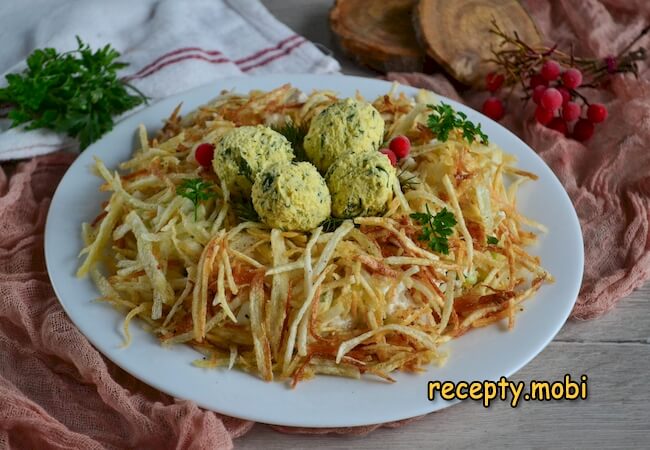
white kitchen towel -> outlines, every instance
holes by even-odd
[[[109,43],[122,54],[120,60],[130,64],[120,74],[154,101],[224,77],[248,74],[282,73],[332,73],[340,70],[338,63],[324,54],[313,44],[295,33],[272,16],[258,0],[11,0],[0,2],[0,56],[1,86],[5,85],[4,74],[23,70],[26,56],[36,48],[51,47],[64,51],[76,48],[76,34],[94,49]],[[62,149],[77,149],[76,140],[43,130],[25,131],[21,128],[9,129],[9,121],[4,119],[0,121],[0,160],[25,158]]]

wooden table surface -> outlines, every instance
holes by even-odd
[[[584,448],[623,449],[650,448],[650,285],[646,285],[621,301],[615,309],[597,320],[585,322],[569,321],[550,345],[528,365],[509,379],[516,381],[545,380],[560,380],[567,372],[575,379],[588,374],[589,399],[576,401],[522,402],[515,410],[505,402],[495,402],[488,410],[476,402],[466,401],[437,413],[431,414],[399,429],[381,429],[363,437],[354,437],[334,435],[310,436],[281,434],[264,425],[257,424],[252,431],[235,442],[236,449],[283,449],[292,448],[357,449],[494,448]],[[358,68],[335,49],[326,20],[332,0],[263,0],[264,4],[281,20],[298,33],[333,50],[345,73],[372,76],[372,72]]]

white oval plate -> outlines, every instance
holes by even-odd
[[[79,262],[77,255],[82,247],[80,224],[95,217],[107,195],[98,191],[101,181],[89,171],[94,156],[99,156],[110,169],[130,158],[134,145],[136,128],[141,123],[154,133],[177,104],[183,101],[183,114],[188,112],[218,95],[223,88],[245,93],[252,89],[270,90],[288,82],[303,90],[332,89],[345,97],[354,95],[357,89],[369,100],[386,93],[391,85],[387,82],[364,78],[327,75],[277,75],[225,79],[161,101],[125,119],[111,132],[83,152],[66,173],[53,198],[47,220],[45,236],[45,253],[49,275],[60,302],[71,319],[92,344],[117,365],[148,384],[175,397],[192,400],[201,406],[224,414],[266,423],[290,426],[319,427],[357,426],[404,419],[441,409],[453,403],[437,400],[432,402],[427,399],[427,381],[432,380],[496,380],[501,376],[510,376],[534,358],[554,337],[566,320],[577,297],[583,273],[583,243],[578,219],[568,196],[550,169],[526,144],[500,125],[475,111],[448,99],[442,99],[481,124],[491,140],[518,158],[518,167],[539,174],[539,181],[525,184],[519,195],[519,206],[523,213],[547,225],[550,231],[531,252],[541,256],[543,265],[556,277],[556,283],[543,286],[537,295],[524,303],[525,310],[517,316],[515,329],[509,332],[499,325],[472,331],[447,345],[449,360],[443,367],[432,366],[424,373],[417,375],[398,373],[394,385],[373,379],[354,380],[324,376],[302,383],[292,390],[285,383],[275,382],[268,383],[237,370],[201,369],[190,364],[200,355],[188,346],[163,347],[139,326],[132,327],[133,341],[129,348],[121,348],[123,315],[108,305],[93,301],[100,295],[89,278],[77,279],[75,275]],[[401,87],[405,93],[415,94],[415,88]]]

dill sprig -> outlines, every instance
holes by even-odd
[[[176,188],[177,195],[189,199],[194,204],[194,220],[197,221],[197,210],[200,202],[216,197],[217,193],[212,188],[213,184],[200,178],[196,178],[194,179],[187,179],[183,181],[183,183]]]
[[[246,201],[238,202],[233,204],[233,209],[238,218],[244,221],[260,222],[260,218],[254,208],[252,201],[250,200]]]
[[[481,129],[481,124],[475,124],[467,119],[467,115],[462,112],[455,111],[452,106],[442,102],[437,105],[427,105],[433,112],[428,116],[427,125],[435,135],[438,140],[442,142],[447,141],[452,130],[457,129],[461,131],[464,138],[471,144],[476,140],[480,140],[481,144],[488,144],[488,137]]]
[[[333,217],[328,217],[321,225],[323,228],[324,233],[325,232],[333,232],[347,219]]]
[[[291,121],[287,121],[284,125],[271,127],[276,131],[284,136],[290,143],[294,151],[295,156],[297,161],[307,161],[303,145],[304,140],[309,128],[307,124],[297,124]]]
[[[417,176],[418,175],[407,173],[406,169],[402,169],[398,174],[398,179],[403,191],[408,190],[414,190],[417,185],[421,184],[421,182]]]
[[[453,232],[453,227],[457,222],[452,212],[444,208],[436,214],[432,215],[427,204],[425,205],[426,213],[418,212],[410,214],[410,217],[418,222],[422,227],[421,233],[418,237],[419,240],[428,242],[428,247],[433,251],[444,254],[449,254],[448,238]]]

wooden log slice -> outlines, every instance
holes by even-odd
[[[518,0],[420,0],[414,10],[413,19],[417,37],[426,52],[442,66],[454,78],[464,84],[476,87],[483,87],[486,74],[496,68],[490,64],[486,64],[485,59],[491,58],[491,47],[495,48],[501,39],[489,32],[493,17],[504,32],[511,34],[516,31],[523,40],[533,46],[541,44],[541,38],[533,20]]]
[[[331,29],[337,38],[339,45],[346,54],[361,64],[383,73],[391,71],[423,71],[425,54],[418,43],[413,28],[412,12],[417,0],[337,0],[331,10],[329,16]]]

